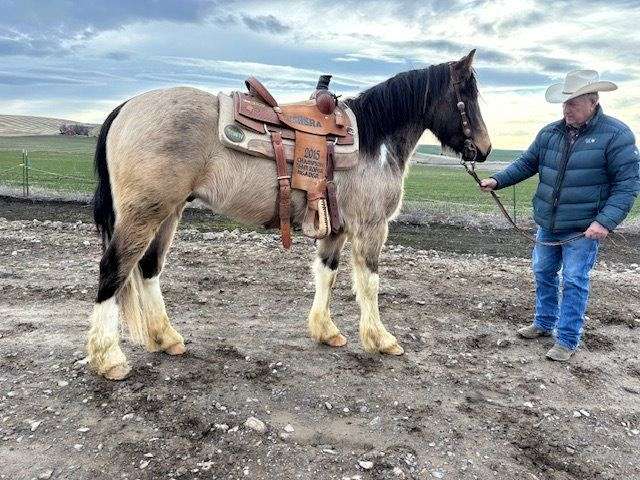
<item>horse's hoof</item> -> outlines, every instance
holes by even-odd
[[[186,349],[183,343],[176,343],[170,347],[165,350],[166,353],[173,356],[177,355],[181,355],[185,353]]]
[[[382,351],[383,354],[399,356],[404,354],[404,349],[397,343],[392,346]]]
[[[332,347],[342,347],[346,345],[347,343],[347,339],[342,334],[338,334],[326,340],[324,343]]]
[[[129,376],[131,369],[129,365],[125,363],[126,364],[119,364],[111,368],[104,373],[104,377],[107,379],[116,381],[123,380]]]

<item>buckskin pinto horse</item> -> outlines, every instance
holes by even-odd
[[[215,133],[219,126],[220,97],[196,89],[181,87],[151,91],[132,98],[115,109],[106,119],[99,136],[95,158],[99,181],[94,200],[94,217],[103,241],[98,290],[91,321],[87,348],[90,368],[109,379],[118,380],[127,377],[131,369],[119,343],[119,319],[127,324],[132,340],[150,350],[179,355],[185,352],[184,340],[168,320],[158,278],[186,202],[198,197],[215,212],[246,222],[264,224],[274,217],[289,177],[270,159],[261,159],[226,147]],[[335,172],[333,183],[340,221],[319,243],[312,268],[315,278],[315,296],[308,318],[309,332],[316,341],[340,348],[347,341],[330,317],[330,295],[336,276],[340,255],[347,238],[352,243],[353,286],[360,309],[359,335],[365,351],[399,355],[405,352],[381,321],[378,306],[378,257],[388,234],[388,221],[399,211],[408,163],[424,130],[429,129],[445,145],[469,160],[484,161],[491,150],[490,141],[478,104],[478,92],[472,64],[475,49],[460,60],[401,73],[345,101],[345,112],[355,117],[358,138],[357,163],[350,169]],[[290,195],[291,209],[281,223],[301,223],[309,212],[309,199],[295,189]]]

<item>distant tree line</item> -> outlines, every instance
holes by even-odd
[[[65,135],[76,135],[89,136],[91,132],[92,127],[80,124],[62,124],[60,127],[60,134]]]

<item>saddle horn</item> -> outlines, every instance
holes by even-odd
[[[321,75],[318,81],[316,88],[316,90],[328,90],[328,88],[332,75]]]
[[[330,81],[332,77],[331,75],[321,75],[317,84],[316,89],[311,98],[315,98],[317,107],[324,115],[331,115],[335,110],[337,106],[337,97],[332,93],[328,89]]]

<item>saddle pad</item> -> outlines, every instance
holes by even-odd
[[[221,143],[226,147],[258,157],[275,159],[270,133],[261,133],[237,123],[234,118],[233,98],[221,92],[218,96],[219,107],[218,130],[218,136]],[[334,170],[345,170],[353,168],[358,162],[359,156],[358,146],[359,140],[356,119],[353,111],[345,105],[341,104],[342,109],[347,116],[353,131],[353,143],[347,145],[335,144]],[[291,139],[283,138],[283,144],[287,161],[293,163],[295,142]]]

